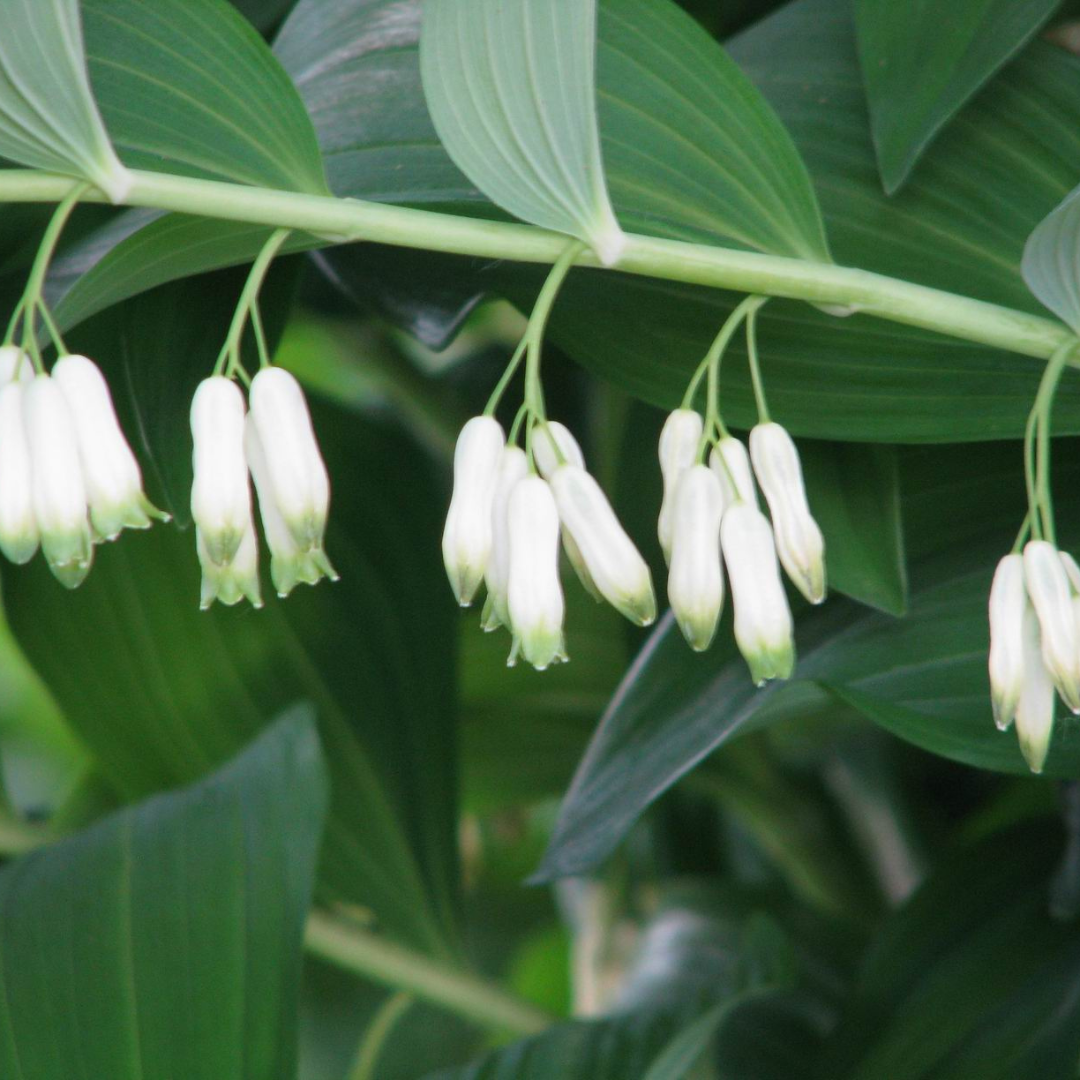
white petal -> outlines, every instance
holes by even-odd
[[[283,519],[294,535],[301,550],[322,546],[329,506],[330,490],[329,479],[312,425],[306,400],[300,385],[290,373],[276,366],[259,370],[252,381],[250,393],[251,410],[266,457],[267,469],[277,505]]]
[[[1043,661],[1043,647],[1040,641],[1040,625],[1033,609],[1029,606],[1023,618],[1024,676],[1023,687],[1015,713],[1015,722],[1020,748],[1032,772],[1041,773],[1047,756],[1054,724],[1054,683]]]
[[[754,507],[758,506],[756,489],[749,457],[745,445],[733,436],[722,437],[710,453],[709,462],[721,483],[726,507],[731,506],[740,500]]]
[[[194,478],[191,503],[192,516],[201,533],[209,558],[221,567],[230,563],[251,525],[251,494],[244,446],[245,410],[243,394],[234,382],[221,376],[213,376],[201,382],[192,400],[191,425],[194,444],[193,455]]]
[[[668,593],[674,615],[688,643],[697,651],[706,650],[714,636],[723,603],[724,587],[720,542],[720,528],[723,511],[723,498],[720,483],[713,471],[704,465],[693,465],[681,473],[674,493]]]
[[[196,527],[196,547],[202,568],[201,609],[206,610],[216,600],[230,607],[246,597],[256,609],[262,607],[261,591],[258,574],[258,546],[254,527],[250,524],[243,534],[231,561],[224,565],[217,563],[210,555],[201,530]]]
[[[989,670],[992,702],[995,721],[999,729],[1005,730],[1012,722],[1022,690],[1024,671],[1024,614],[1029,607],[1024,581],[1023,557],[1019,554],[1010,554],[1001,559],[995,572],[989,599],[990,644],[989,657]]]
[[[16,378],[21,382],[26,383],[32,380],[35,374],[32,362],[27,354],[20,348],[14,345],[0,346],[0,387]]]
[[[1039,621],[1044,663],[1065,703],[1075,712],[1080,712],[1080,637],[1071,601],[1071,586],[1057,548],[1046,540],[1031,540],[1025,546],[1023,556],[1026,586]]]
[[[658,522],[658,536],[666,561],[671,562],[671,523],[674,506],[674,495],[679,476],[695,462],[703,430],[703,421],[700,414],[690,409],[677,409],[670,414],[664,424],[659,441],[659,460],[663,483],[663,496]]]
[[[86,493],[72,416],[59,386],[47,375],[38,375],[24,390],[23,414],[32,467],[32,486],[35,517],[40,531],[42,549],[55,576],[67,587],[74,588],[84,580],[92,562],[93,554]]]
[[[33,504],[32,481],[32,466],[23,417],[23,385],[19,382],[9,382],[0,388],[0,550],[11,561],[21,564],[32,558],[39,544],[39,535]]]
[[[750,668],[753,681],[760,685],[771,678],[790,678],[794,665],[793,624],[786,596],[781,582],[771,527],[763,514],[749,503],[741,502],[725,509],[721,525],[721,542],[732,594],[736,641]]]
[[[649,568],[620,524],[606,497],[593,477],[576,465],[567,464],[559,467],[552,476],[551,483],[562,524],[573,537],[597,589],[619,611],[638,625],[649,625],[656,617],[656,604]]]
[[[579,444],[571,432],[559,421],[549,421],[536,427],[533,434],[533,454],[536,467],[542,477],[549,480],[561,463],[568,463],[585,468],[584,456]]]
[[[535,475],[521,480],[513,487],[508,507],[509,567],[507,591],[508,613],[516,648],[539,671],[555,662],[566,659],[563,640],[564,601],[558,571],[559,543],[559,518],[554,498],[547,482]]]
[[[499,465],[492,505],[492,539],[491,550],[485,572],[485,582],[494,617],[485,621],[485,629],[494,629],[501,625],[510,626],[507,599],[510,553],[509,524],[509,504],[512,491],[529,473],[526,453],[517,446],[506,446],[503,450]]]
[[[826,592],[823,537],[809,510],[798,452],[786,429],[772,422],[756,425],[750,433],[750,452],[757,478],[769,504],[779,558],[789,577],[806,599],[815,604],[823,602]]]
[[[454,488],[442,539],[442,549],[445,567],[455,596],[463,607],[470,604],[485,574],[492,546],[492,511],[498,472],[506,439],[501,426],[491,417],[473,417],[464,425],[456,444],[454,462]]]

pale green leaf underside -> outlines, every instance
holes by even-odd
[[[129,183],[126,171],[114,152],[94,100],[87,73],[78,0],[8,0],[3,5],[0,38],[0,156],[27,166],[68,174],[93,182],[115,200],[123,198]]]
[[[1022,265],[1023,276],[1029,288],[1042,303],[1080,334],[1080,188],[1076,188],[1032,232],[1025,247]]]
[[[420,59],[424,90],[435,127],[449,155],[462,170],[496,204],[525,221],[577,237],[589,244],[606,264],[617,259],[623,240],[605,186],[597,118],[595,77],[597,9],[592,0],[428,0],[424,6]]]
[[[950,0],[945,6],[937,0],[857,0],[855,7],[861,65],[870,108],[873,135],[879,168],[886,191],[895,192],[904,182],[924,150],[953,116],[1033,35],[1058,5],[1060,0]]]
[[[72,1080],[77,1077],[117,1080],[293,1080],[296,1068],[296,999],[303,925],[309,907],[327,794],[324,766],[311,718],[302,712],[282,719],[231,763],[196,785],[119,812],[74,837],[7,866],[0,875],[0,1075],[11,1080]]]

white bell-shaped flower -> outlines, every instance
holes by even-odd
[[[725,435],[716,444],[710,452],[709,462],[721,483],[725,506],[731,506],[739,500],[755,507],[758,506],[757,494],[750,459],[745,445],[738,439],[730,435]]]
[[[234,553],[227,563],[219,564],[211,556],[206,546],[202,530],[196,526],[196,537],[197,551],[202,569],[200,606],[205,611],[216,600],[230,607],[246,597],[255,608],[263,607],[258,571],[258,543],[253,525],[249,522]]]
[[[493,417],[481,416],[470,419],[462,428],[455,447],[453,492],[442,538],[442,550],[445,568],[455,596],[463,608],[470,605],[484,577],[491,552],[494,495],[505,442],[504,430]]]
[[[1023,559],[1027,591],[1038,617],[1044,662],[1061,697],[1074,713],[1080,712],[1080,636],[1072,603],[1072,590],[1067,572],[1055,545],[1045,540],[1031,540],[1025,545]]]
[[[671,553],[668,580],[668,595],[675,618],[689,644],[698,652],[708,648],[714,636],[724,600],[724,585],[720,541],[720,527],[724,508],[721,483],[709,467],[697,464],[682,471],[674,491],[671,537]]]
[[[279,513],[302,551],[322,549],[330,500],[329,478],[313,428],[305,396],[296,378],[282,368],[266,366],[253,377],[250,390],[250,409],[264,452],[268,477]]]
[[[672,529],[676,488],[680,475],[695,463],[703,431],[703,419],[696,410],[680,408],[670,413],[662,429],[659,442],[659,460],[663,485],[663,495],[658,521],[658,537],[666,562],[671,563]]]
[[[1022,637],[1024,672],[1022,688],[1015,712],[1015,723],[1020,749],[1030,769],[1035,773],[1042,773],[1053,732],[1055,706],[1054,681],[1044,662],[1045,648],[1041,641],[1040,622],[1032,606],[1028,605],[1022,621]]]
[[[39,534],[34,510],[32,480],[32,464],[25,429],[23,410],[24,384],[20,381],[9,381],[0,387],[0,551],[14,563],[21,564],[31,560],[39,545]]]
[[[52,376],[61,389],[73,418],[88,500],[91,523],[97,536],[106,540],[115,539],[124,528],[149,528],[152,516],[167,520],[168,516],[154,507],[143,493],[141,471],[134,455],[119,425],[108,386],[102,373],[92,361],[80,354],[61,357],[53,367]]]
[[[584,456],[579,444],[569,429],[557,421],[548,421],[536,427],[533,438],[533,451],[535,464],[541,476],[549,481],[560,464],[567,463],[586,469]],[[588,593],[598,602],[604,599],[593,579],[577,544],[570,532],[564,529],[562,533],[563,548],[579,580]]]
[[[1005,730],[1011,725],[1022,691],[1024,676],[1024,625],[1025,613],[1029,607],[1024,580],[1023,558],[1019,553],[1004,556],[999,562],[992,583],[989,601],[990,646],[989,655],[989,671],[993,712],[996,725],[1001,730]]]
[[[194,396],[191,409],[191,427],[193,438],[193,481],[191,510],[208,556],[215,565],[223,567],[230,563],[252,525],[250,484],[244,444],[246,411],[243,393],[234,382],[222,376],[213,376],[201,382]]]
[[[76,588],[85,578],[92,564],[93,550],[86,491],[72,415],[59,385],[48,375],[40,374],[24,387],[23,416],[32,469],[32,489],[34,513],[40,535],[42,548],[54,576],[67,587]]]
[[[527,454],[520,447],[508,445],[502,450],[492,507],[492,546],[485,572],[487,597],[482,625],[488,631],[510,625],[507,596],[510,557],[509,548],[509,506],[511,493],[529,473]]]
[[[324,577],[337,582],[338,575],[329,561],[322,547],[312,547],[307,550],[301,550],[292,532],[287,527],[276,502],[274,488],[271,482],[265,454],[253,416],[249,412],[245,427],[245,448],[248,465],[255,484],[264,533],[271,555],[271,577],[278,596],[287,597],[297,583],[315,584]]]
[[[539,671],[556,662],[566,660],[563,633],[564,603],[559,576],[559,517],[554,497],[547,482],[537,476],[527,476],[514,486],[510,495],[508,509],[509,560],[507,590],[508,616],[515,642],[508,662],[513,665],[519,653]]]
[[[32,362],[27,354],[20,348],[14,345],[2,345],[0,349],[0,387],[17,378],[21,382],[27,383],[32,380],[35,374]]]
[[[644,626],[654,621],[656,614],[656,601],[648,566],[622,527],[602,490],[593,477],[578,465],[564,464],[554,471],[551,482],[562,524],[574,539],[595,586],[607,601],[634,623]]]
[[[765,516],[752,504],[741,502],[725,509],[721,525],[721,543],[731,589],[734,612],[734,631],[737,644],[750,669],[753,680],[759,686],[772,678],[788,679],[793,671],[795,655],[792,618],[780,576],[771,527]]]
[[[755,425],[750,434],[750,454],[758,481],[769,505],[779,559],[790,579],[809,602],[816,605],[824,600],[826,592],[823,536],[809,509],[799,456],[794,443],[785,429],[776,422]]]

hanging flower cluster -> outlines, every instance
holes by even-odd
[[[194,477],[191,506],[202,573],[201,606],[205,609],[216,600],[231,606],[246,597],[256,608],[262,606],[258,569],[258,544],[253,519],[250,480],[254,480],[265,537],[271,553],[271,577],[278,595],[285,598],[299,581],[314,585],[325,576],[333,581],[338,578],[323,549],[330,494],[329,481],[301,388],[293,376],[279,367],[264,367],[250,380],[250,411],[246,411],[243,393],[234,381],[220,374],[205,379],[198,387],[191,406]]]
[[[82,355],[63,355],[53,366],[51,373],[35,372],[31,360],[19,347],[8,345],[0,348],[0,551],[14,563],[28,563],[40,546],[54,576],[69,589],[82,584],[92,565],[94,544],[116,539],[124,528],[149,528],[152,518],[167,519],[143,494],[140,468],[117,420],[108,386],[97,365]]]

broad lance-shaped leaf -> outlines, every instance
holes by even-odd
[[[1014,732],[1000,733],[993,724],[989,698],[987,600],[995,562],[1010,546],[1023,511],[1023,483],[1014,446],[911,453],[908,470],[908,525],[913,557],[909,613],[901,620],[835,599],[797,619],[798,660],[793,681],[756,691],[730,642],[730,612],[717,634],[720,645],[702,656],[689,652],[669,616],[658,626],[617,690],[575,775],[538,876],[545,879],[584,872],[606,858],[646,808],[703,759],[738,733],[832,709],[840,702],[902,738],[932,752],[984,769],[1028,775]],[[1066,719],[1058,722],[1045,771],[1051,776],[1080,777],[1080,732]],[[1057,479],[1063,486],[1076,483],[1076,469],[1062,461]],[[1062,535],[1063,547],[1072,547],[1075,533]]]
[[[1076,188],[1033,230],[1025,247],[1022,266],[1024,279],[1034,295],[1080,335],[1080,188]]]
[[[862,72],[869,103],[877,160],[884,187],[891,194],[901,187],[924,150],[950,120],[987,81],[1032,38],[1059,5],[1060,0],[950,0],[946,6],[931,0],[856,0],[855,9]]]
[[[310,903],[327,799],[326,772],[310,711],[302,708],[278,721],[230,763],[190,788],[156,797],[112,815],[75,836],[6,866],[0,873],[0,1076],[30,1080],[69,1080],[75,1074],[121,1080],[168,1077],[214,1080],[293,1080],[296,1074],[296,1014],[303,928]]]
[[[451,158],[496,204],[531,223],[578,237],[592,247],[605,265],[616,261],[625,243],[605,186],[596,109],[596,0],[446,0],[425,0],[420,57],[425,94],[435,127]]]
[[[78,0],[7,0],[3,7],[0,35],[0,156],[27,166],[69,174],[95,183],[114,201],[121,201],[130,187],[130,177],[113,149],[94,98],[87,72]]]
[[[289,77],[251,24],[224,0],[83,0],[87,54],[94,90],[109,131],[125,163],[134,167],[319,194],[327,193],[321,155],[309,117]]]
[[[1073,1080],[1080,1047],[1080,949],[1075,924],[1052,920],[1048,910],[1049,880],[1062,849],[1062,834],[1053,821],[1041,820],[995,835],[973,847],[952,851],[905,905],[888,918],[869,950],[863,969],[841,1022],[826,1044],[818,1075],[845,1080],[1020,1080]]]

